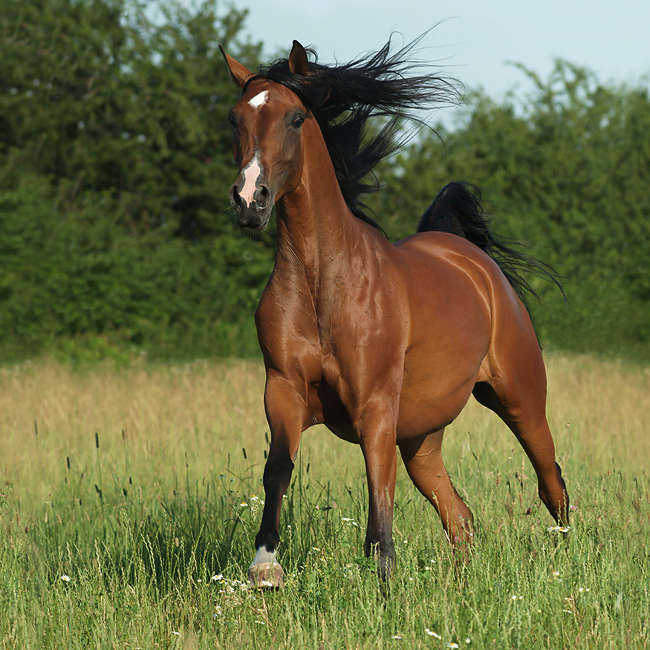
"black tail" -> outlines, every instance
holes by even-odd
[[[418,226],[418,232],[431,231],[449,232],[466,238],[483,250],[495,260],[524,304],[528,295],[538,296],[524,276],[529,273],[548,279],[556,285],[565,296],[556,272],[552,267],[521,252],[517,243],[498,239],[489,227],[489,219],[482,208],[480,190],[476,187],[466,182],[451,182],[443,188],[423,215]]]

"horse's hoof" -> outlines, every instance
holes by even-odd
[[[264,589],[277,589],[284,586],[284,573],[280,564],[276,562],[267,562],[265,563],[252,564],[249,569],[248,575],[249,579],[249,586]]]

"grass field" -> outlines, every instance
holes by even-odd
[[[478,540],[468,563],[458,568],[433,510],[413,488],[403,468],[399,466],[394,533],[398,560],[388,599],[381,595],[372,565],[362,553],[367,503],[361,451],[318,427],[306,433],[282,516],[280,559],[288,576],[285,590],[271,593],[248,590],[245,581],[261,510],[266,425],[262,409],[263,368],[252,362],[197,363],[172,366],[135,365],[120,369],[107,366],[75,371],[55,363],[37,362],[0,370],[0,646],[23,648],[198,648],[203,647],[316,648],[453,647],[486,648],[636,648],[648,646],[650,611],[649,532],[650,370],[588,357],[549,356],[549,418],[574,509],[571,532],[565,541],[546,529],[554,523],[537,498],[534,473],[517,442],[496,417],[472,402],[446,433],[445,458],[456,487],[475,513]]]

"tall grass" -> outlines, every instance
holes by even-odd
[[[549,360],[549,417],[574,510],[571,534],[563,541],[547,529],[553,523],[537,499],[535,474],[513,436],[497,418],[472,402],[447,432],[444,455],[455,484],[474,512],[479,530],[471,560],[461,568],[452,556],[434,512],[399,468],[394,532],[398,561],[387,600],[380,594],[372,564],[362,554],[367,503],[361,452],[318,426],[304,435],[295,475],[283,509],[280,556],[288,577],[285,590],[269,594],[244,588],[261,511],[266,425],[262,408],[263,370],[253,362],[196,363],[172,366],[135,365],[119,369],[107,365],[80,371],[44,361],[0,370],[0,645],[8,647],[351,647],[488,647],[646,647],[649,612],[648,491],[650,369],[585,357],[551,356]]]

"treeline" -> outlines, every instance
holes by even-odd
[[[232,8],[217,17],[214,2],[188,8],[167,2],[151,6],[125,0],[0,0],[0,360],[9,361],[48,352],[75,358],[130,355],[140,351],[161,358],[257,354],[252,312],[273,264],[273,231],[256,240],[244,237],[233,227],[226,192],[235,175],[227,113],[237,96],[218,54],[219,43],[252,68],[258,64],[261,46],[240,39],[245,13]],[[560,61],[548,81],[524,69],[535,90],[524,100],[491,101],[483,92],[469,94],[463,117],[454,129],[422,134],[402,154],[377,170],[386,190],[371,198],[377,219],[393,238],[411,233],[434,194],[450,179],[464,179],[480,185],[499,232],[528,243],[530,253],[554,265],[563,278],[568,302],[552,286],[534,283],[542,301],[531,306],[545,346],[650,357],[650,101],[647,84],[620,88],[601,85],[591,73]]]
[[[214,1],[189,9],[178,3],[141,3],[123,0],[0,0],[0,291],[0,358],[6,360],[51,351],[91,357],[144,350],[151,355],[181,357],[253,353],[256,343],[250,317],[272,261],[271,241],[253,242],[242,238],[233,228],[226,192],[234,177],[227,112],[238,96],[218,52],[219,42],[252,67],[256,67],[261,46],[239,40],[245,13],[234,9],[217,18]]]

